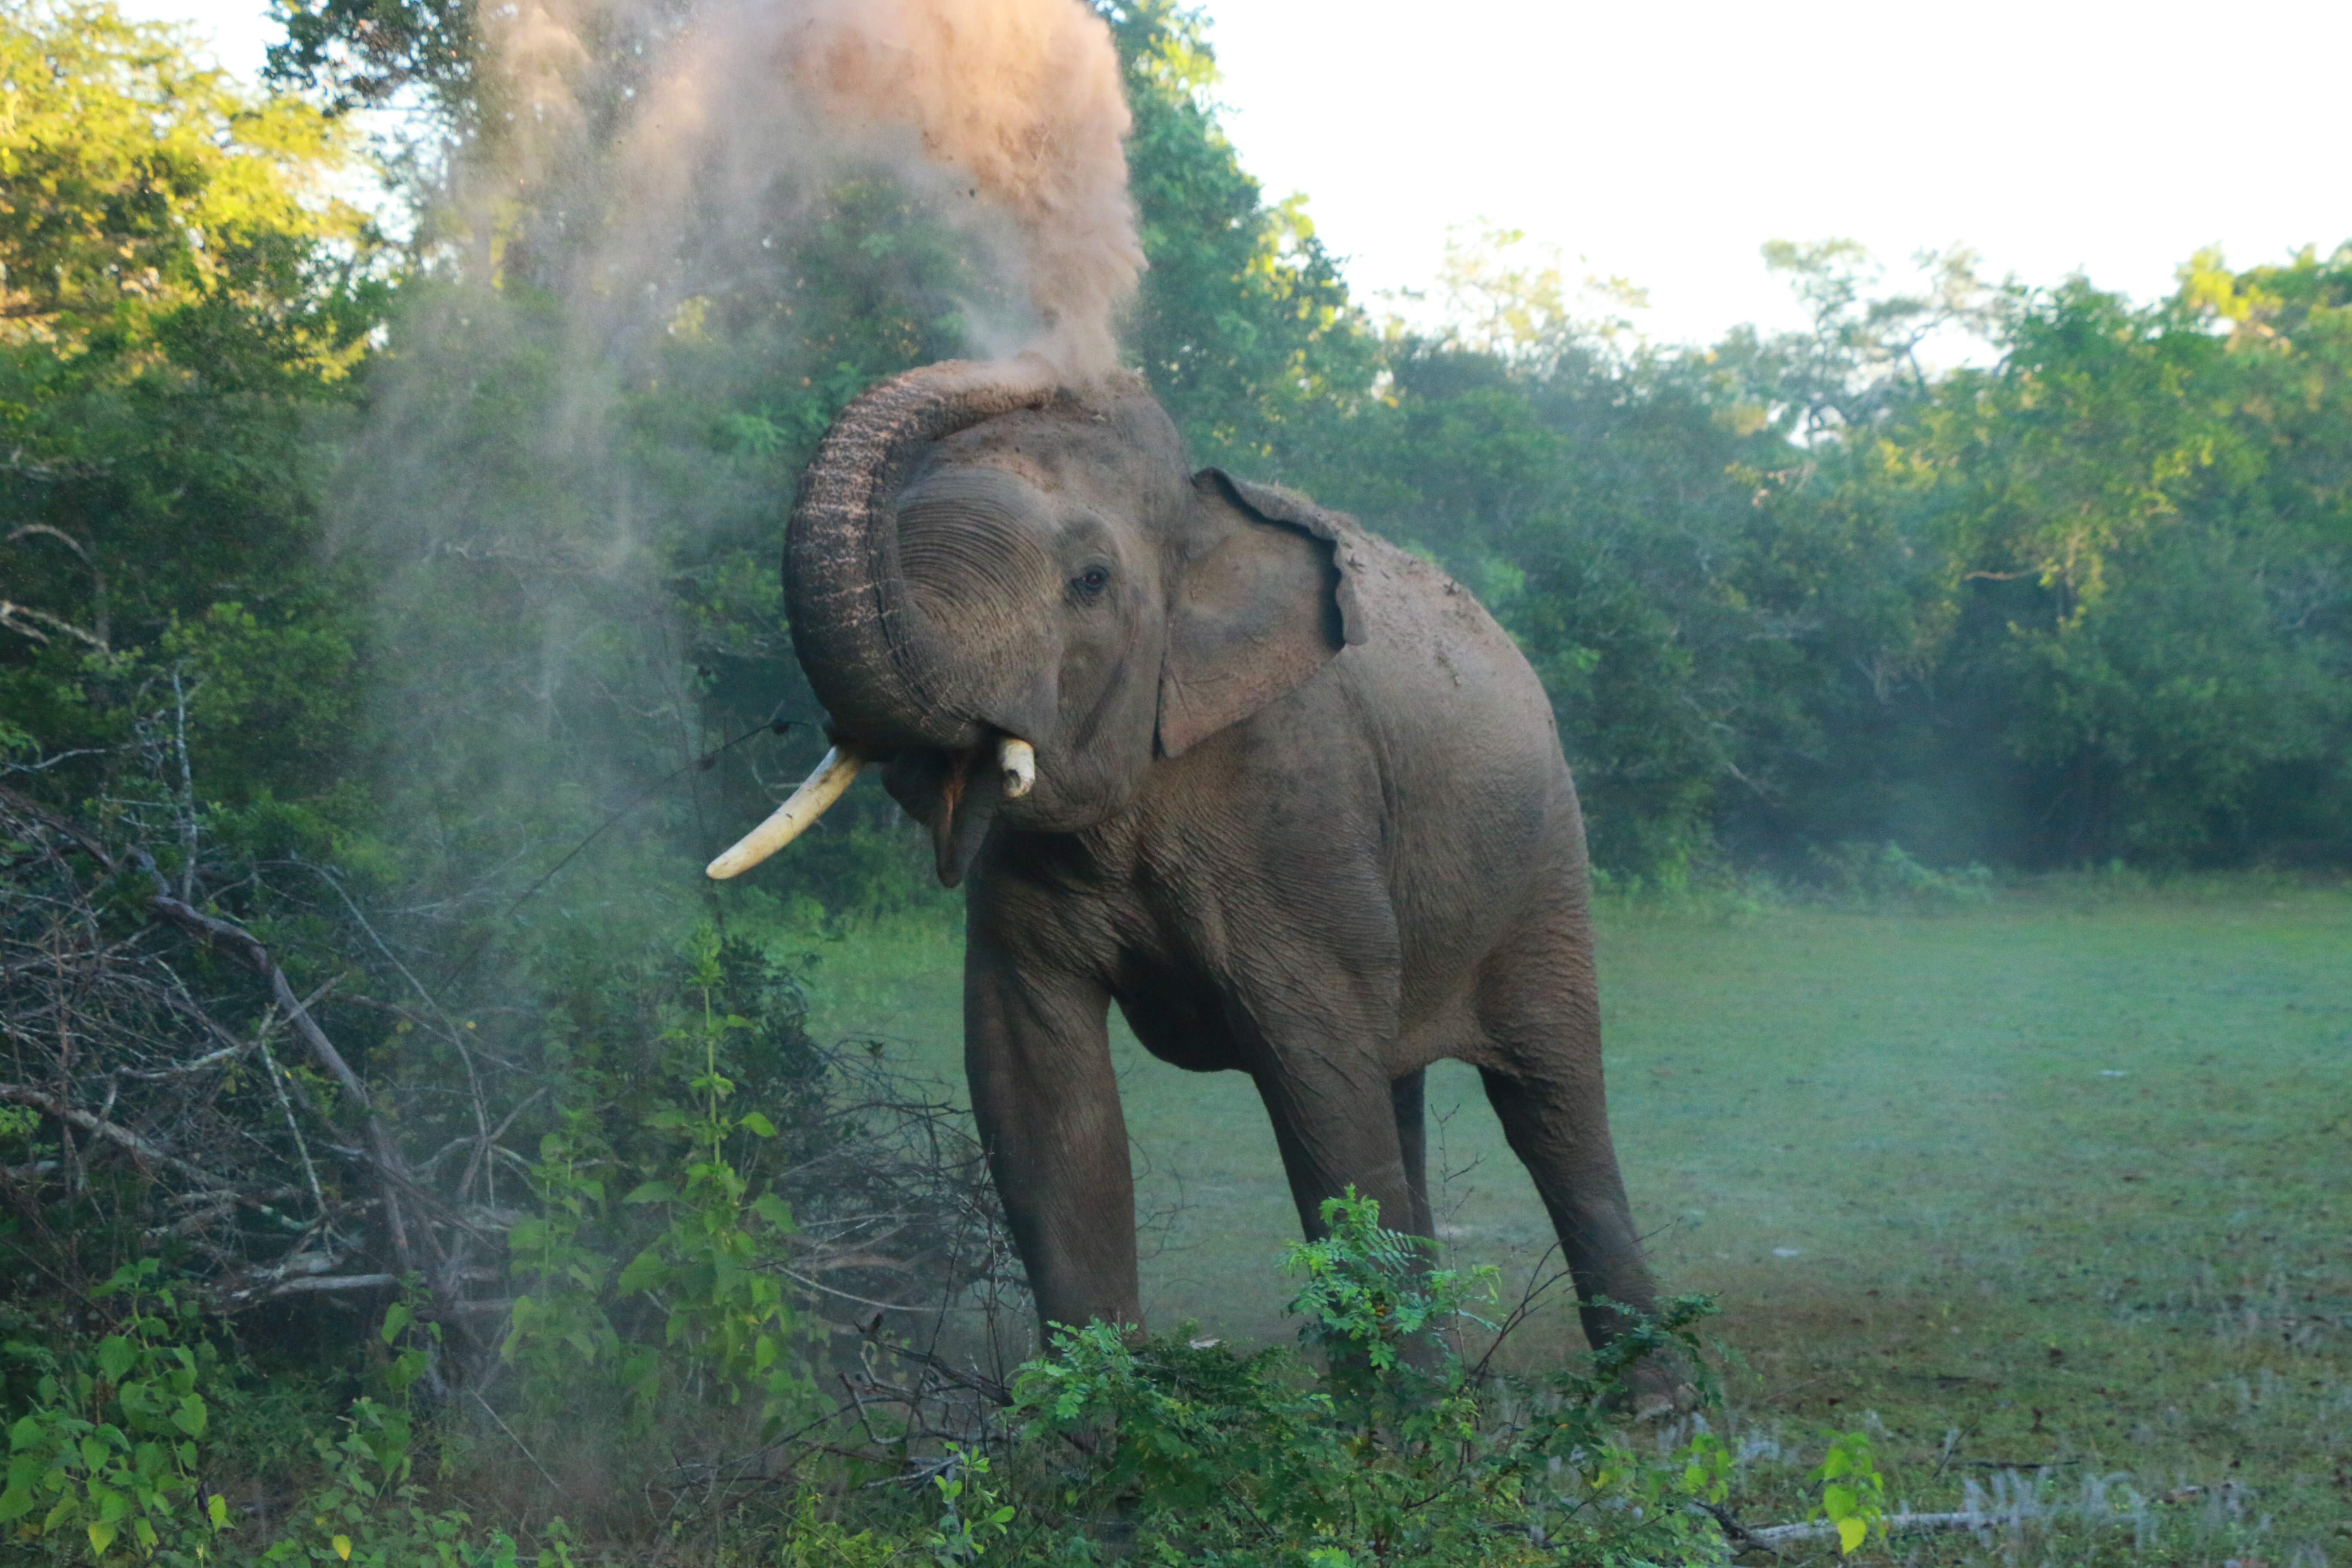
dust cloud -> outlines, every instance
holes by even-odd
[[[546,0],[499,11],[486,26],[510,175],[522,189],[569,181],[573,209],[605,231],[599,254],[583,279],[604,293],[660,294],[692,286],[695,240],[768,205],[781,186],[809,195],[848,171],[884,167],[975,247],[1013,319],[980,300],[965,300],[982,349],[1041,353],[1074,380],[1093,377],[1116,364],[1118,313],[1143,267],[1122,143],[1131,121],[1108,26],[1079,0],[712,0],[675,19],[654,0]]]
[[[1119,313],[1143,266],[1121,141],[1130,122],[1110,31],[1082,0],[517,0],[484,8],[475,109],[415,202],[417,266],[332,488],[328,532],[373,607],[373,773],[394,809],[384,829],[418,876],[408,902],[428,926],[485,916],[527,937],[501,910],[561,864],[515,919],[596,928],[606,944],[656,940],[700,898],[698,866],[810,764],[814,728],[742,742],[712,768],[710,748],[814,710],[782,626],[774,562],[795,473],[834,408],[910,363],[1039,352],[1077,384],[1114,366]],[[801,865],[814,873],[832,847],[813,845]]]

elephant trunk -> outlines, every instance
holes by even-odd
[[[973,672],[942,645],[903,574],[892,502],[926,446],[995,416],[1053,402],[1059,380],[1052,366],[1034,354],[1001,363],[946,362],[903,374],[859,396],[834,422],[803,477],[788,530],[783,573],[793,642],[814,690],[831,714],[835,737],[867,752],[916,745],[965,751],[986,741]]]

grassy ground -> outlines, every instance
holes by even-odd
[[[2015,1531],[1896,1539],[1864,1554],[1924,1563],[1987,1558],[2303,1564],[2352,1562],[2352,892],[2236,882],[2137,886],[2079,880],[2011,890],[1986,908],[1936,915],[1857,915],[1782,907],[1727,919],[1619,910],[1601,939],[1612,1113],[1625,1175],[1666,1285],[1721,1297],[1728,1405],[1713,1418],[1744,1454],[1736,1508],[1751,1523],[1802,1517],[1805,1472],[1831,1428],[1873,1433],[1895,1496],[1920,1510],[1996,1503],[2021,1521]],[[1147,1226],[1146,1310],[1237,1337],[1282,1335],[1279,1256],[1296,1226],[1264,1116],[1245,1079],[1190,1075],[1148,1058],[1123,1033],[1118,1043]],[[954,1077],[960,1051],[955,942],[942,927],[910,927],[824,945],[812,978],[822,1032],[883,1036],[908,1064]],[[1447,1173],[1439,1210],[1454,1263],[1492,1262],[1524,1279],[1549,1243],[1542,1215],[1465,1068],[1433,1072],[1431,1100]],[[1540,1317],[1514,1353],[1538,1362],[1580,1344],[1570,1317]]]

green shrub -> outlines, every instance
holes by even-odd
[[[1942,870],[1922,864],[1896,843],[1846,842],[1815,850],[1812,857],[1821,892],[1835,905],[1868,911],[1915,910],[1979,906],[1990,901],[1994,891],[1991,872],[1980,864]]]
[[[1379,1227],[1377,1204],[1351,1194],[1325,1205],[1327,1238],[1294,1247],[1291,1265],[1306,1280],[1295,1303],[1307,1356],[1278,1348],[1241,1352],[1189,1333],[1141,1338],[1099,1322],[1063,1332],[1052,1353],[1023,1369],[1015,1391],[1032,1467],[1043,1466],[1056,1441],[1076,1458],[1028,1498],[1016,1535],[1036,1558],[1088,1561],[1109,1535],[1131,1533],[1138,1560],[1255,1568],[1340,1568],[1340,1564],[1478,1564],[1715,1561],[1721,1550],[1716,1529],[1689,1505],[1722,1498],[1729,1456],[1704,1431],[1663,1452],[1643,1450],[1613,1410],[1623,1401],[1628,1368],[1646,1355],[1696,1356],[1691,1327],[1710,1307],[1686,1300],[1579,1367],[1528,1380],[1462,1360],[1450,1335],[1494,1276],[1426,1269],[1425,1242]]]
[[[824,1069],[801,1027],[796,992],[780,1014],[766,961],[703,927],[688,941],[681,980],[688,1002],[660,1032],[652,1093],[635,1106],[643,1129],[598,1128],[583,1106],[546,1136],[532,1173],[541,1211],[510,1230],[513,1268],[522,1283],[501,1353],[520,1368],[537,1414],[557,1413],[583,1394],[590,1375],[604,1377],[624,1393],[640,1432],[667,1392],[689,1386],[728,1405],[750,1402],[769,1428],[803,1400],[807,1380],[793,1350],[797,1331],[784,1282],[792,1211],[759,1147],[782,1141],[803,1158],[826,1129],[807,1098],[810,1080]],[[615,1075],[583,1072],[572,1094],[613,1103]],[[640,1299],[661,1303],[651,1322],[614,1321],[624,1304]],[[635,1178],[612,1204],[606,1174]],[[746,1083],[767,1093],[737,1098]]]
[[[119,1542],[142,1558],[172,1565],[203,1561],[212,1538],[227,1526],[226,1502],[201,1486],[200,1445],[208,1434],[211,1408],[205,1392],[218,1378],[218,1353],[198,1331],[196,1307],[158,1282],[159,1265],[151,1258],[121,1268],[92,1294],[101,1305],[121,1302],[122,1317],[93,1344],[58,1351],[15,1338],[0,1345],[13,1384],[21,1376],[30,1381],[27,1408],[10,1426],[6,1484],[0,1491],[0,1528],[67,1561],[105,1562]]]

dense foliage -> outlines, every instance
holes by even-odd
[[[817,950],[860,919],[943,920],[920,854],[877,791],[859,791],[780,870],[720,892],[695,873],[817,748],[773,570],[780,503],[835,409],[882,375],[968,349],[962,310],[992,286],[919,196],[877,168],[703,216],[656,319],[600,306],[594,174],[467,195],[517,128],[454,0],[285,0],[276,92],[192,67],[183,39],[83,0],[0,4],[0,1396],[11,1434],[0,1529],[54,1560],[512,1561],[526,1524],[549,1560],[731,1530],[746,1500],[801,1498],[803,1549],[881,1563],[1143,1540],[1171,1562],[1490,1561],[1501,1530],[1536,1562],[1692,1547],[1687,1504],[1720,1499],[1716,1456],[1635,1461],[1602,1412],[1610,1368],[1538,1390],[1385,1352],[1399,1311],[1459,1308],[1356,1210],[1301,1301],[1327,1365],[1087,1331],[1015,1377],[1010,1259],[961,1122],[863,1049],[812,1040],[800,999]],[[1916,297],[1884,293],[1851,246],[1775,247],[1813,326],[1700,349],[1650,344],[1507,234],[1456,249],[1443,327],[1378,326],[1351,300],[1297,199],[1269,203],[1220,131],[1201,23],[1165,0],[1107,4],[1137,121],[1129,153],[1150,267],[1128,347],[1204,460],[1299,486],[1442,561],[1496,609],[1551,690],[1606,875],[1667,886],[1735,868],[1878,896],[1980,891],[1971,867],[2342,861],[2352,843],[2352,249],[2237,273],[2197,257],[2171,300],[1980,285],[1956,254]],[[352,173],[342,110],[407,92],[421,130],[390,154],[418,222],[394,244],[332,194]],[[859,1479],[929,1478],[940,1527],[865,1526],[805,1462],[823,1453]],[[1986,346],[1965,369],[1931,372],[1922,344],[1962,331]],[[1207,1428],[1261,1458],[1230,1473],[1202,1456]],[[1030,1426],[1003,1470],[970,1449]]]
[[[1870,300],[1850,247],[1778,254],[1817,315],[1811,332],[1768,342],[1742,332],[1709,351],[1633,346],[1538,308],[1559,280],[1457,257],[1471,304],[1517,300],[1517,327],[1484,342],[1407,340],[1389,351],[1390,389],[1297,473],[1383,529],[1429,548],[1486,595],[1544,674],[1591,817],[1598,861],[1617,873],[1673,878],[1726,856],[1802,877],[1845,841],[1891,842],[1935,865],[2342,859],[2352,699],[2352,523],[2345,370],[2352,250],[2233,275],[2200,256],[2173,299],[2139,308],[2076,279],[2049,291],[1972,287],[1962,258],[1948,258],[1936,294]],[[1993,363],[1931,376],[1917,372],[1916,339],[1958,317],[1983,336]]]

